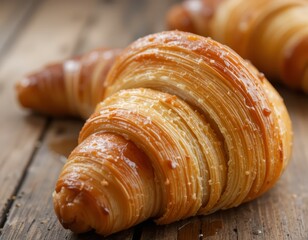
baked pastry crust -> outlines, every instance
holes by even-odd
[[[39,70],[27,76],[16,84],[16,90],[19,103],[24,107],[44,114],[56,116],[76,116],[84,118],[88,118],[93,111],[97,103],[102,100],[102,95],[104,87],[104,82],[109,71],[116,57],[122,51],[119,49],[110,49],[103,48],[96,49],[88,53],[60,62],[50,64]]]
[[[104,101],[98,104],[95,111],[84,125],[79,137],[79,145],[71,154],[61,173],[53,195],[55,211],[62,225],[78,233],[94,229],[100,234],[107,235],[130,227],[149,218],[155,218],[158,224],[167,224],[190,216],[209,214],[219,209],[231,208],[258,197],[273,186],[285,168],[290,158],[292,141],[292,130],[287,110],[280,96],[265,78],[250,64],[229,48],[213,40],[188,33],[176,31],[170,31],[147,36],[138,40],[123,51],[112,67],[105,82]]]
[[[218,41],[229,46],[244,58],[249,60],[272,81],[277,80],[281,81],[286,85],[294,89],[300,89],[308,94],[308,2],[305,0],[208,0],[197,1],[189,0],[175,6],[168,12],[167,21],[170,29],[175,29],[187,31],[199,34],[205,36],[209,36]]]

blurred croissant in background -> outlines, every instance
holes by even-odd
[[[93,111],[97,103],[101,101],[103,97],[105,80],[108,73],[116,57],[122,51],[119,49],[109,49],[104,48],[94,50],[81,56],[77,56],[73,58],[60,62],[48,65],[42,69],[28,75],[16,84],[17,97],[22,106],[44,114],[55,116],[73,116],[77,117],[88,118]]]
[[[97,233],[107,235],[125,229],[153,217],[158,224],[166,224],[192,216],[209,214],[220,209],[232,208],[260,196],[276,183],[289,161],[291,153],[292,131],[289,115],[281,97],[265,78],[250,64],[228,47],[208,38],[178,31],[170,31],[147,36],[138,40],[120,53],[112,50],[92,52],[83,57],[48,67],[26,78],[17,87],[19,98],[28,108],[32,103],[35,109],[47,113],[87,116],[97,103],[97,107],[80,132],[79,144],[69,157],[61,172],[53,194],[54,209],[62,225],[78,233],[95,229]]]
[[[188,0],[179,5],[173,7],[169,12],[167,16],[167,23],[170,29],[176,29],[195,33],[205,36],[209,36],[216,40],[229,46],[244,58],[249,60],[271,80],[279,80],[291,88],[301,90],[308,94],[308,0],[204,0],[200,1],[192,0]]]

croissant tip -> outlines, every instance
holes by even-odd
[[[27,77],[26,77],[22,79],[15,84],[15,88],[16,94],[20,104],[24,107],[32,106],[28,104],[30,104],[30,103],[33,98],[35,98],[36,94],[34,94],[35,91],[33,87],[36,85]]]
[[[90,214],[85,212],[87,201],[86,197],[82,193],[76,189],[69,189],[63,186],[59,192],[54,191],[52,195],[53,198],[54,209],[62,226],[67,229],[69,229],[76,233],[83,233],[91,230],[92,228],[83,221],[84,217]]]

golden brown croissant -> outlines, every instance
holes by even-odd
[[[248,59],[261,71],[263,71],[268,78],[281,80],[291,88],[301,89],[308,94],[308,0],[203,0],[201,1],[189,0],[172,8],[168,14],[167,21],[170,29],[177,29],[192,32],[205,36],[209,36],[216,40],[229,46],[243,57]]]
[[[266,79],[251,65],[229,48],[210,39],[187,33],[175,31],[150,35],[138,40],[128,47],[117,59],[107,76],[104,94],[105,100],[98,105],[95,111],[85,124],[79,136],[79,146],[72,152],[59,177],[53,196],[55,212],[63,226],[77,232],[84,232],[94,228],[99,234],[107,235],[130,227],[149,218],[154,218],[158,224],[166,224],[198,214],[208,214],[220,209],[227,209],[258,197],[269,189],[277,180],[286,166],[290,158],[292,139],[292,132],[290,120],[282,99]]]
[[[29,75],[20,81],[16,87],[19,101],[23,107],[30,108],[36,111],[51,115],[62,116],[81,116],[85,118],[89,117],[98,102],[102,100],[105,79],[110,68],[114,61],[116,56],[120,53],[120,49],[96,49],[82,56],[78,56],[65,61],[49,65],[37,72]]]

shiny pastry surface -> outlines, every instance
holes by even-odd
[[[59,63],[50,64],[39,70],[27,76],[17,83],[16,88],[17,96],[19,101],[22,106],[44,114],[56,116],[76,116],[84,118],[88,118],[93,111],[97,103],[102,100],[102,95],[104,87],[104,83],[109,70],[118,54],[120,53],[121,49],[102,49],[94,50],[86,54],[69,59]]]
[[[53,196],[55,211],[63,226],[77,232],[83,232],[93,229],[100,234],[107,235],[130,227],[149,218],[154,218],[158,224],[166,224],[195,215],[209,214],[217,210],[231,208],[258,197],[272,187],[279,178],[290,159],[292,140],[292,127],[287,110],[280,96],[263,75],[231,49],[213,40],[188,33],[176,31],[169,31],[147,36],[136,41],[121,53],[110,70],[105,83],[102,101],[85,124],[79,136],[79,146],[72,152],[59,177]]]
[[[304,0],[206,0],[199,1],[188,0],[179,5],[173,7],[168,13],[167,20],[170,29],[176,29],[196,33],[205,36],[209,36],[216,40],[229,46],[244,58],[248,59],[271,80],[278,80],[293,89],[300,89],[308,94],[308,1]]]

